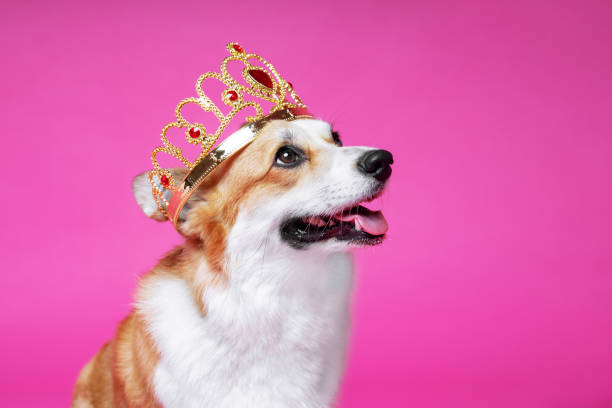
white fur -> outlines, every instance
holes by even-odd
[[[147,173],[144,173],[134,178],[132,186],[134,196],[137,202],[147,217],[154,217],[158,212],[158,206],[152,196],[151,185]]]
[[[208,311],[207,317],[202,317],[193,300],[192,293],[183,280],[171,278],[160,281],[151,289],[141,307],[145,313],[161,355],[154,377],[156,395],[164,407],[329,407],[334,398],[343,368],[345,342],[349,324],[348,299],[351,283],[351,261],[345,253],[323,256],[316,262],[294,262],[277,257],[258,268],[253,278],[224,290],[208,290],[206,296]],[[281,270],[313,277],[306,286],[286,284],[264,277]]]
[[[332,406],[343,370],[349,323],[349,305],[352,282],[352,261],[344,243],[332,241],[314,245],[305,250],[293,249],[280,239],[279,223],[290,216],[332,211],[363,197],[370,187],[370,180],[358,172],[355,165],[356,158],[368,148],[339,148],[322,139],[329,138],[329,126],[322,121],[294,121],[290,130],[296,143],[317,143],[325,155],[325,166],[312,172],[291,189],[242,208],[228,238],[226,258],[230,283],[225,287],[210,286],[203,295],[208,315],[201,316],[186,281],[171,277],[158,280],[141,293],[138,309],[144,314],[161,356],[154,375],[155,393],[164,407],[229,407],[233,408],[260,407],[322,408]]]

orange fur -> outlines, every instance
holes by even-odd
[[[72,407],[93,407],[97,408],[114,407],[137,407],[150,408],[159,406],[152,390],[152,374],[158,359],[158,355],[152,341],[144,329],[144,323],[138,316],[136,312],[132,312],[119,326],[115,339],[105,344],[95,357],[84,367],[76,383]]]
[[[159,406],[154,394],[153,385],[153,375],[159,356],[155,343],[148,333],[147,324],[136,307],[120,324],[113,340],[104,345],[95,357],[83,368],[76,383],[72,406],[76,408],[95,407],[142,407],[147,408]],[[151,272],[141,278],[137,298],[158,278],[169,274],[193,282],[195,273],[202,258],[201,249],[197,241],[189,240],[184,244],[170,251]]]

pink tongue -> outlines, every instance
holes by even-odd
[[[358,214],[356,218],[355,222],[360,224],[363,230],[368,233],[372,235],[381,235],[387,232],[388,228],[388,225],[386,220],[380,211],[375,212],[367,216]]]
[[[372,235],[381,235],[386,233],[388,229],[388,225],[386,220],[380,211],[370,213],[369,215],[357,214],[347,215],[340,217],[344,221],[354,221],[357,226],[358,223],[362,230]]]

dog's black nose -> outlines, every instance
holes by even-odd
[[[365,153],[358,159],[357,166],[360,171],[365,174],[373,177],[382,182],[386,181],[390,176],[392,171],[391,166],[393,163],[393,156],[389,151],[383,150],[373,150]]]

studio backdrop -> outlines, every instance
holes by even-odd
[[[131,193],[131,178],[151,168],[150,151],[158,144],[161,127],[172,119],[176,102],[191,94],[198,75],[217,67],[227,42],[234,41],[272,61],[316,114],[334,124],[347,145],[377,146],[393,152],[396,164],[382,207],[390,226],[384,245],[356,251],[357,271],[353,303],[354,317],[347,371],[337,405],[342,408],[395,407],[597,408],[612,407],[611,139],[612,7],[607,1],[403,1],[217,2],[184,0],[171,2],[4,1],[0,7],[2,153],[0,163],[2,186],[0,242],[2,265],[0,305],[0,407],[67,407],[78,371],[113,333],[120,319],[130,311],[136,279],[181,239],[171,226],[144,218]]]

